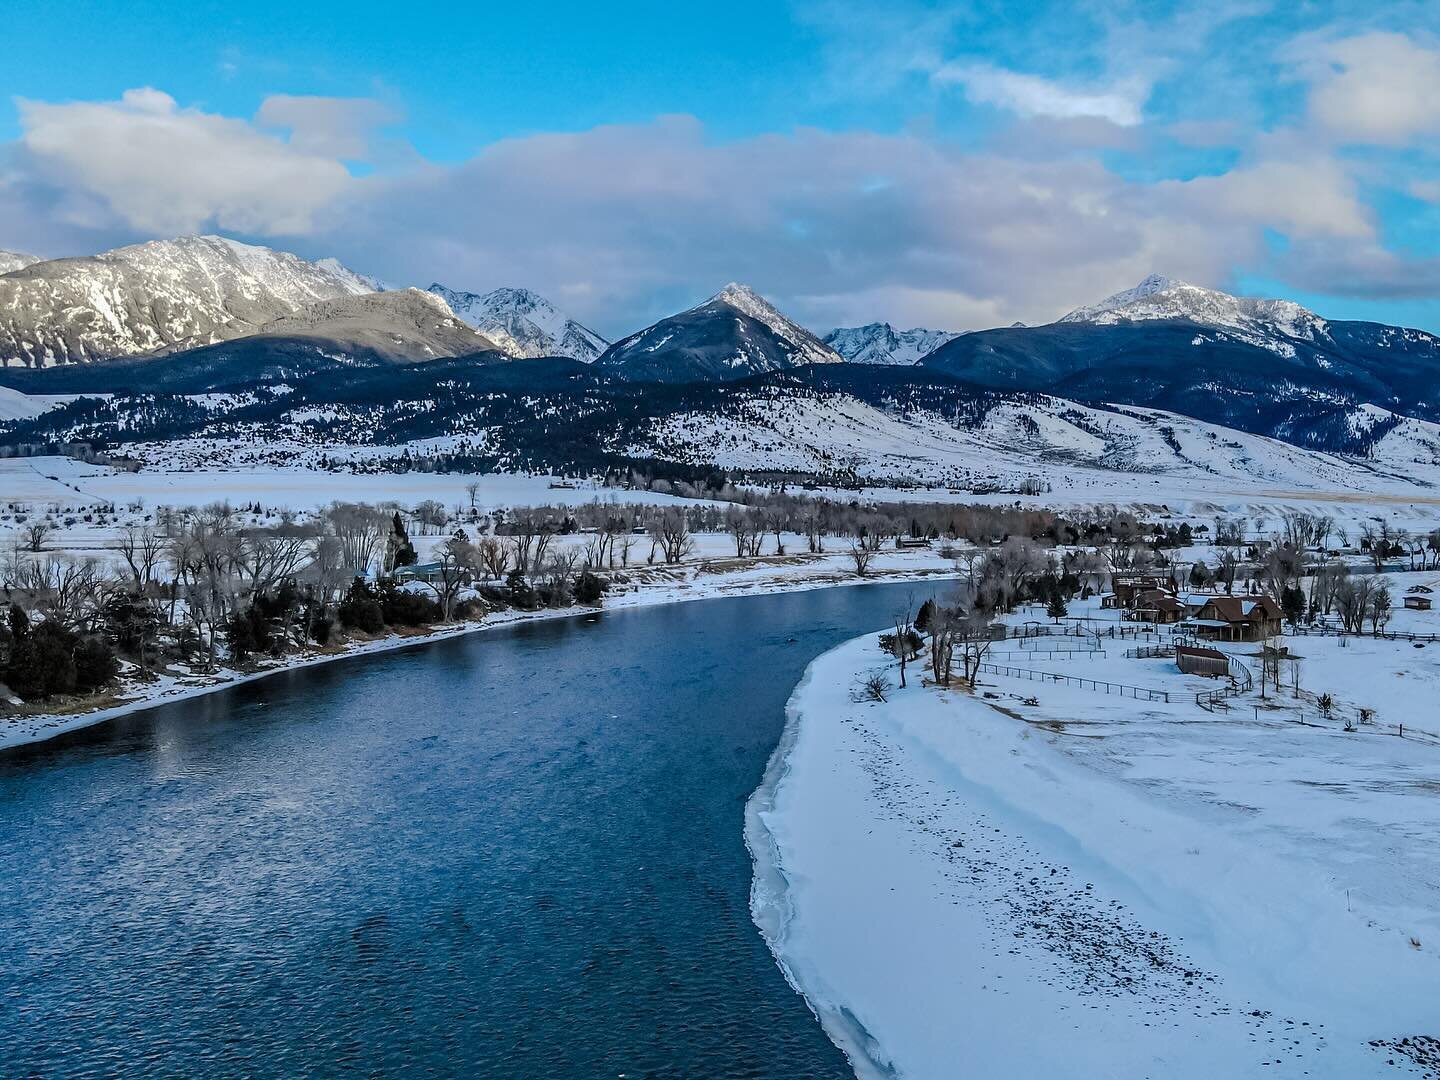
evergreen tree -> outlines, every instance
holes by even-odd
[[[398,511],[392,516],[392,531],[389,543],[392,554],[391,564],[393,568],[414,565],[418,557]]]
[[[338,605],[337,614],[342,626],[368,633],[378,633],[385,628],[385,618],[379,599],[374,590],[364,579],[356,577],[344,600]]]
[[[1052,593],[1047,608],[1047,615],[1057,622],[1068,614],[1067,603],[1058,590]]]
[[[119,663],[112,645],[101,636],[90,636],[80,640],[73,650],[72,657],[74,661],[76,689],[85,692],[93,692],[110,683],[119,672]]]
[[[5,681],[15,692],[27,700],[47,698],[58,693],[68,693],[76,689],[76,669],[73,653],[77,641],[74,635],[50,622],[43,622],[34,628],[28,627],[24,635],[17,640],[5,672]],[[12,619],[16,608],[12,608]]]

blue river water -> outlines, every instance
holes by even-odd
[[[0,1076],[846,1077],[850,1069],[778,970],[748,912],[751,863],[744,842],[744,809],[784,728],[784,704],[810,659],[851,636],[884,626],[914,587],[887,585],[708,601],[530,624],[282,675],[0,756]]]

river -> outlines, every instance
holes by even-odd
[[[744,842],[744,808],[784,727],[784,704],[810,660],[843,640],[886,624],[916,585],[884,585],[715,600],[533,623],[294,672],[148,712],[0,757],[0,1065],[4,1076],[151,1076],[846,1077],[850,1069],[777,968],[748,913],[752,866]]]

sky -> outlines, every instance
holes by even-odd
[[[734,0],[724,5],[629,2],[411,7],[364,3],[39,1],[6,9],[7,62],[0,77],[0,248],[49,257],[92,253],[126,243],[204,231],[341,261],[392,285],[529,286],[610,338],[620,336],[743,280],[816,329],[875,321],[949,329],[1043,322],[1158,273],[1249,295],[1287,296],[1331,318],[1366,318],[1440,331],[1440,4],[1402,0],[1005,3]]]

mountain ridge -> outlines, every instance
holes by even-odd
[[[963,332],[935,330],[916,327],[908,330],[897,330],[889,322],[876,322],[857,327],[838,327],[821,339],[848,362],[855,363],[904,365],[916,364],[926,355],[957,337]]]
[[[375,283],[334,262],[312,263],[290,253],[214,236],[192,236],[125,246],[95,255],[38,261],[0,276],[0,363],[35,367],[100,361],[209,344],[255,332],[266,323],[315,302],[374,291]]]
[[[457,316],[489,338],[502,350],[517,358],[535,358],[545,356],[566,356],[586,363],[597,359],[610,343],[594,331],[561,312],[546,298],[524,288],[501,287],[483,294],[451,289],[435,281],[427,290],[442,297]]]
[[[844,359],[812,333],[786,317],[766,299],[747,286],[732,282],[701,304],[668,317],[612,344],[595,364],[637,381],[676,382],[716,380],[724,381],[814,364],[842,364]]]

